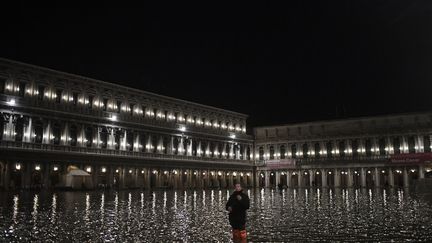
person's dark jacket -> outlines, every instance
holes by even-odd
[[[244,229],[246,221],[246,211],[250,206],[250,202],[249,198],[247,194],[243,193],[243,191],[234,191],[229,198],[229,199],[226,205],[226,210],[228,210],[228,206],[232,208],[232,210],[229,214],[229,220],[230,224],[233,228],[234,229]],[[241,195],[241,200],[237,200],[237,195]]]

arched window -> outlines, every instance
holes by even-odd
[[[285,159],[286,157],[285,153],[286,155],[286,150],[285,145],[281,145],[280,148],[280,157],[281,159]]]
[[[320,144],[319,143],[315,143],[314,146],[315,158],[318,158],[320,154]]]
[[[100,141],[101,139],[100,143],[101,148],[106,149],[107,147],[108,134],[108,130],[104,127],[103,127],[100,132]]]
[[[270,146],[269,151],[270,149],[270,159],[274,159],[275,158],[274,155],[275,149],[274,151],[274,146]]]
[[[380,155],[385,155],[386,151],[385,148],[386,150],[386,145],[385,140],[384,138],[380,138],[378,142]]]
[[[297,154],[297,149],[295,144],[292,144],[291,146],[291,150],[292,158],[296,158],[297,157],[296,152]]]
[[[42,143],[43,135],[43,124],[41,120],[36,120],[34,123],[34,129],[35,135],[34,142],[37,143]]]
[[[85,128],[85,141],[86,141],[85,145],[86,147],[90,147],[92,146],[93,138],[93,127],[89,126]]]
[[[358,148],[359,150],[358,141],[359,140],[352,140],[352,156],[354,157],[358,157],[359,153]]]
[[[264,160],[264,148],[263,147],[259,147],[259,160]]]
[[[123,138],[123,131],[119,130],[116,130],[114,134],[114,140],[115,150],[119,150],[120,148],[120,140],[122,136]]]
[[[179,139],[175,137],[174,136],[173,143],[174,154],[178,155],[179,153],[180,155],[179,150],[179,146],[180,142],[179,144]]]
[[[308,152],[309,152],[308,143],[307,145],[306,143],[302,145],[302,154],[304,158],[308,158],[309,157]]]
[[[408,139],[408,147],[409,153],[415,153],[415,141],[413,136],[409,136]]]
[[[58,145],[60,144],[61,134],[61,125],[59,123],[55,122],[52,127],[53,139],[53,143],[54,145]]]
[[[331,158],[334,157],[332,152],[333,148],[332,144],[331,142],[327,142],[326,145],[327,153],[327,157]]]
[[[23,139],[24,127],[24,123],[25,119],[22,117],[21,117],[17,119],[15,126],[15,133],[16,133],[15,137],[15,141],[22,141]]]
[[[372,145],[371,141],[370,139],[366,139],[365,142],[366,156],[368,156],[368,157],[372,155],[371,151]]]
[[[341,157],[345,157],[345,151],[346,145],[345,147],[345,142],[343,139],[341,142],[340,140],[338,144],[339,150],[339,154]]]
[[[394,153],[396,154],[400,154],[401,152],[401,147],[400,138],[398,137],[394,137],[393,140]]]
[[[127,132],[126,143],[126,147],[128,151],[133,151],[134,147],[134,133],[132,131],[128,130]]]
[[[423,136],[424,152],[431,152],[431,144],[430,135],[425,135],[427,136]]]
[[[72,146],[76,146],[77,144],[77,138],[78,130],[76,126],[77,125],[72,125],[70,128],[70,145]]]

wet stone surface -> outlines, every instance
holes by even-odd
[[[56,242],[63,241],[86,242],[168,242],[174,241],[189,242],[228,242],[232,240],[225,207],[225,203],[231,191],[224,190],[150,191],[131,190],[133,191],[57,192],[0,192],[0,242]],[[282,191],[257,189],[247,191],[251,199],[251,208],[248,213],[248,240],[252,242],[273,241],[345,241],[416,241],[432,241],[432,203],[430,199],[401,190],[361,189],[354,190],[290,189]]]

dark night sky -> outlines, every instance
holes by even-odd
[[[129,86],[178,98],[249,114],[249,125],[269,125],[370,115],[432,110],[432,1],[324,1],[319,4],[306,1],[287,1],[290,5],[280,6],[259,5],[219,6],[172,6],[146,6],[127,9],[116,6],[106,6],[95,9],[65,8],[60,6],[48,8],[11,7],[2,11],[1,20],[0,56],[20,61]]]

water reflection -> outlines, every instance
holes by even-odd
[[[159,191],[79,192],[36,193],[26,192],[18,194],[1,193],[0,206],[0,242],[29,241],[79,241],[90,242],[94,241],[121,242],[162,242],[173,241],[194,242],[198,241],[209,242],[230,242],[230,229],[225,208],[225,203],[232,191],[218,190],[195,190],[193,191]],[[251,208],[248,214],[248,223],[249,239],[255,242],[272,241],[432,241],[432,203],[402,190],[332,190],[322,189],[266,190],[246,190],[251,199]]]
[[[16,220],[18,212],[19,197],[18,195],[14,195],[13,200],[13,211],[12,222],[13,220],[14,224],[16,224],[19,222]]]
[[[57,202],[57,195],[54,193],[52,196],[51,213],[51,223],[53,223],[54,225],[56,218]]]

